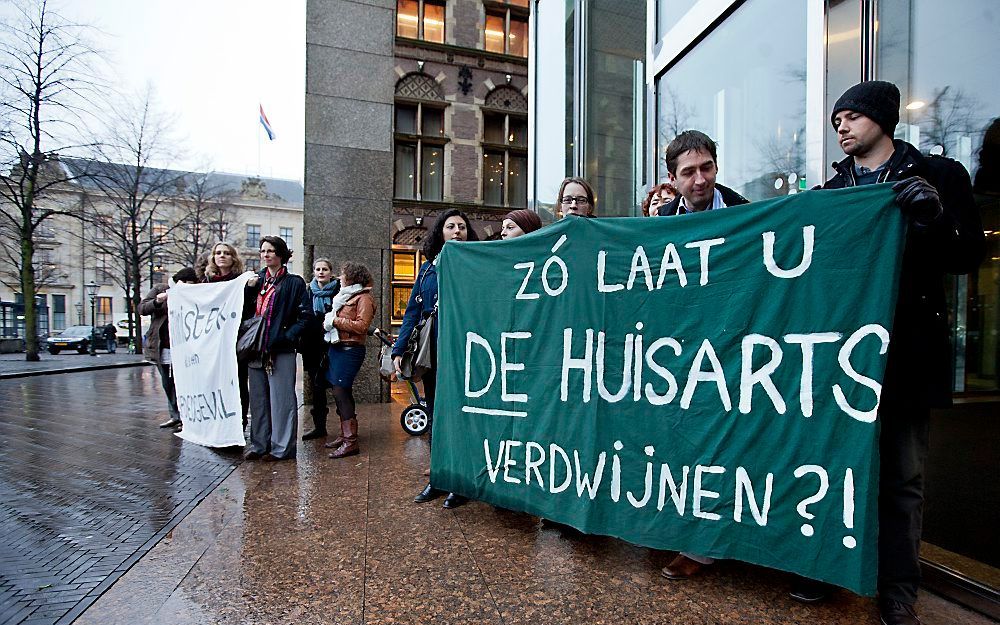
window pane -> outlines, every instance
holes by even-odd
[[[417,108],[415,105],[395,104],[395,132],[407,134],[417,134],[416,115]]]
[[[52,319],[53,330],[62,330],[66,328],[66,296],[53,294],[52,297],[53,312]]]
[[[423,106],[421,115],[422,119],[421,134],[424,136],[444,136],[443,110],[431,107]]]
[[[397,143],[395,149],[394,196],[400,199],[416,199],[416,144]]]
[[[509,127],[508,138],[508,142],[512,145],[523,146],[527,146],[527,137],[528,125],[526,119],[511,116],[508,123]]]
[[[951,8],[925,0],[915,0],[907,5],[879,4],[879,20],[890,28],[879,32],[878,77],[894,82],[901,89],[902,103],[896,136],[918,147],[924,154],[939,154],[956,160],[969,171],[986,235],[987,253],[977,272],[969,276],[949,277],[949,320],[951,324],[955,391],[997,391],[1000,385],[1000,233],[1000,82],[984,78],[974,67],[1000,54],[1000,40],[996,35],[996,26],[1000,21],[1000,6],[993,0],[969,0]]]
[[[857,0],[831,0],[827,13],[827,51],[828,59],[826,73],[826,101],[831,106],[847,88],[859,82],[862,77],[861,11]],[[825,165],[845,158],[837,140],[837,134],[831,124],[826,124],[826,148]]]
[[[439,146],[431,146],[424,144],[422,149],[421,186],[421,198],[425,200],[440,201],[442,197],[443,159],[443,148]]]
[[[508,205],[517,208],[522,208],[527,206],[527,157],[511,155],[508,181],[509,186],[508,191]]]
[[[504,175],[503,152],[484,151],[483,176],[483,187],[484,201],[485,205],[498,206],[503,206],[503,179]]]
[[[404,315],[410,294],[412,289],[412,285],[402,286],[393,285],[392,290],[392,299],[393,303],[392,310],[392,320],[395,322],[401,322]]]
[[[504,53],[504,40],[505,36],[504,29],[504,17],[496,15],[487,15],[484,37],[484,47],[486,51]]]
[[[293,249],[294,245],[293,238],[293,228],[280,227],[279,230],[279,237],[283,239],[289,248],[289,249]]]
[[[657,86],[657,154],[662,155],[668,142],[682,130],[699,129],[718,142],[718,180],[754,201],[796,192],[803,184],[805,173],[806,27],[806,3],[788,3],[781,0],[760,0],[743,5],[694,49],[659,78]],[[732,55],[731,41],[742,41],[744,54]],[[666,180],[665,164],[660,156],[660,180]],[[771,37],[772,32],[786,33],[781,37]],[[703,70],[707,67],[715,68],[711,73]]]
[[[433,42],[444,43],[445,39],[445,10],[443,6],[424,2],[424,40]]]
[[[527,57],[528,53],[528,24],[526,20],[515,18],[513,15],[510,20],[510,32],[508,36],[508,53],[512,55]]]
[[[392,280],[397,281],[413,281],[416,277],[416,267],[415,254],[412,252],[393,252],[393,261]]]
[[[505,115],[493,113],[484,113],[484,141],[499,144],[505,143],[504,128],[504,123]]]
[[[696,4],[698,0],[657,0],[657,40],[662,39],[665,35],[684,15],[689,10]]]
[[[418,38],[418,0],[397,0],[397,29],[396,34],[401,37]]]
[[[247,224],[247,235],[246,246],[250,248],[257,248],[261,238],[261,226],[256,224]]]

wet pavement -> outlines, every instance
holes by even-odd
[[[149,366],[141,354],[129,354],[125,349],[121,349],[112,355],[101,351],[95,356],[70,352],[54,355],[42,352],[39,361],[27,362],[23,353],[7,354],[0,354],[0,379],[6,379],[48,374],[137,366]]]
[[[840,625],[879,622],[873,601],[840,590],[826,603],[806,607],[788,599],[789,575],[735,562],[720,562],[697,579],[671,583],[659,575],[673,555],[602,537],[566,537],[557,529],[543,528],[537,518],[474,502],[452,511],[441,509],[441,500],[420,505],[411,502],[424,483],[428,456],[425,441],[404,434],[397,419],[402,404],[361,407],[361,456],[329,461],[320,441],[300,444],[297,462],[243,463],[76,621],[78,625],[141,624],[269,624],[534,623],[685,624],[779,624]],[[929,593],[922,593],[918,607],[927,625],[983,624],[992,622]]]
[[[166,418],[166,403],[153,367],[136,367],[0,380],[0,624],[69,622],[87,607],[205,497],[232,471],[239,453],[223,454],[188,443],[155,426]],[[72,355],[63,357],[94,361],[93,357]]]

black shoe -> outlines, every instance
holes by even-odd
[[[458,507],[468,502],[468,498],[454,493],[449,493],[443,504],[443,508],[448,509],[453,509]]]
[[[243,459],[248,461],[257,460],[261,458],[265,454],[248,449],[243,452]]]
[[[182,421],[178,418],[171,418],[171,419],[158,425],[159,428],[172,428],[182,424]]]
[[[804,578],[799,578],[789,593],[791,598],[802,603],[810,604],[821,601],[828,597],[832,590],[831,586],[825,583]]]
[[[917,616],[912,605],[900,602],[895,600],[888,599],[879,601],[880,615],[880,622],[884,625],[921,625],[921,622]]]
[[[414,502],[419,503],[424,503],[435,499],[445,494],[445,491],[434,488],[428,483],[427,486],[414,498]]]
[[[325,429],[314,429],[307,432],[302,436],[302,440],[311,440],[320,438],[324,438],[328,435]]]

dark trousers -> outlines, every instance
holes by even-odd
[[[106,348],[109,353],[115,353],[117,344],[115,338],[106,338]]]
[[[929,409],[925,406],[908,405],[905,399],[883,397],[879,413],[881,428],[879,443],[880,453],[878,566],[878,590],[881,598],[894,600],[911,605],[915,603],[920,580],[919,549],[922,530],[924,467],[928,449]]]
[[[428,419],[427,437],[429,447],[432,443],[432,432],[434,404],[436,389],[436,368],[424,375],[422,379],[423,385],[424,398],[426,403]]]
[[[171,365],[165,365],[158,362],[157,367],[159,373],[162,387],[168,400],[168,408],[171,419],[180,419],[179,410],[176,397],[176,392]]]
[[[248,421],[249,407],[250,403],[249,386],[249,375],[247,363],[241,360],[238,364],[238,380],[241,402],[243,428],[246,428]]]
[[[329,410],[328,406],[327,389],[328,385],[326,379],[325,370],[319,367],[317,367],[306,370],[306,377],[311,389],[312,403],[311,414],[315,428],[322,431],[326,431],[327,419]]]

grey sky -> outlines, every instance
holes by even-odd
[[[260,175],[303,180],[305,41],[305,0],[64,0],[57,0],[54,5],[64,17],[97,27],[95,46],[103,49],[123,91],[142,91],[148,82],[155,88],[159,109],[176,117],[175,131],[185,155],[182,160],[160,165],[188,169],[206,167],[239,174],[258,174],[258,144],[260,140]],[[258,121],[258,103],[262,105],[278,137],[268,142]]]

